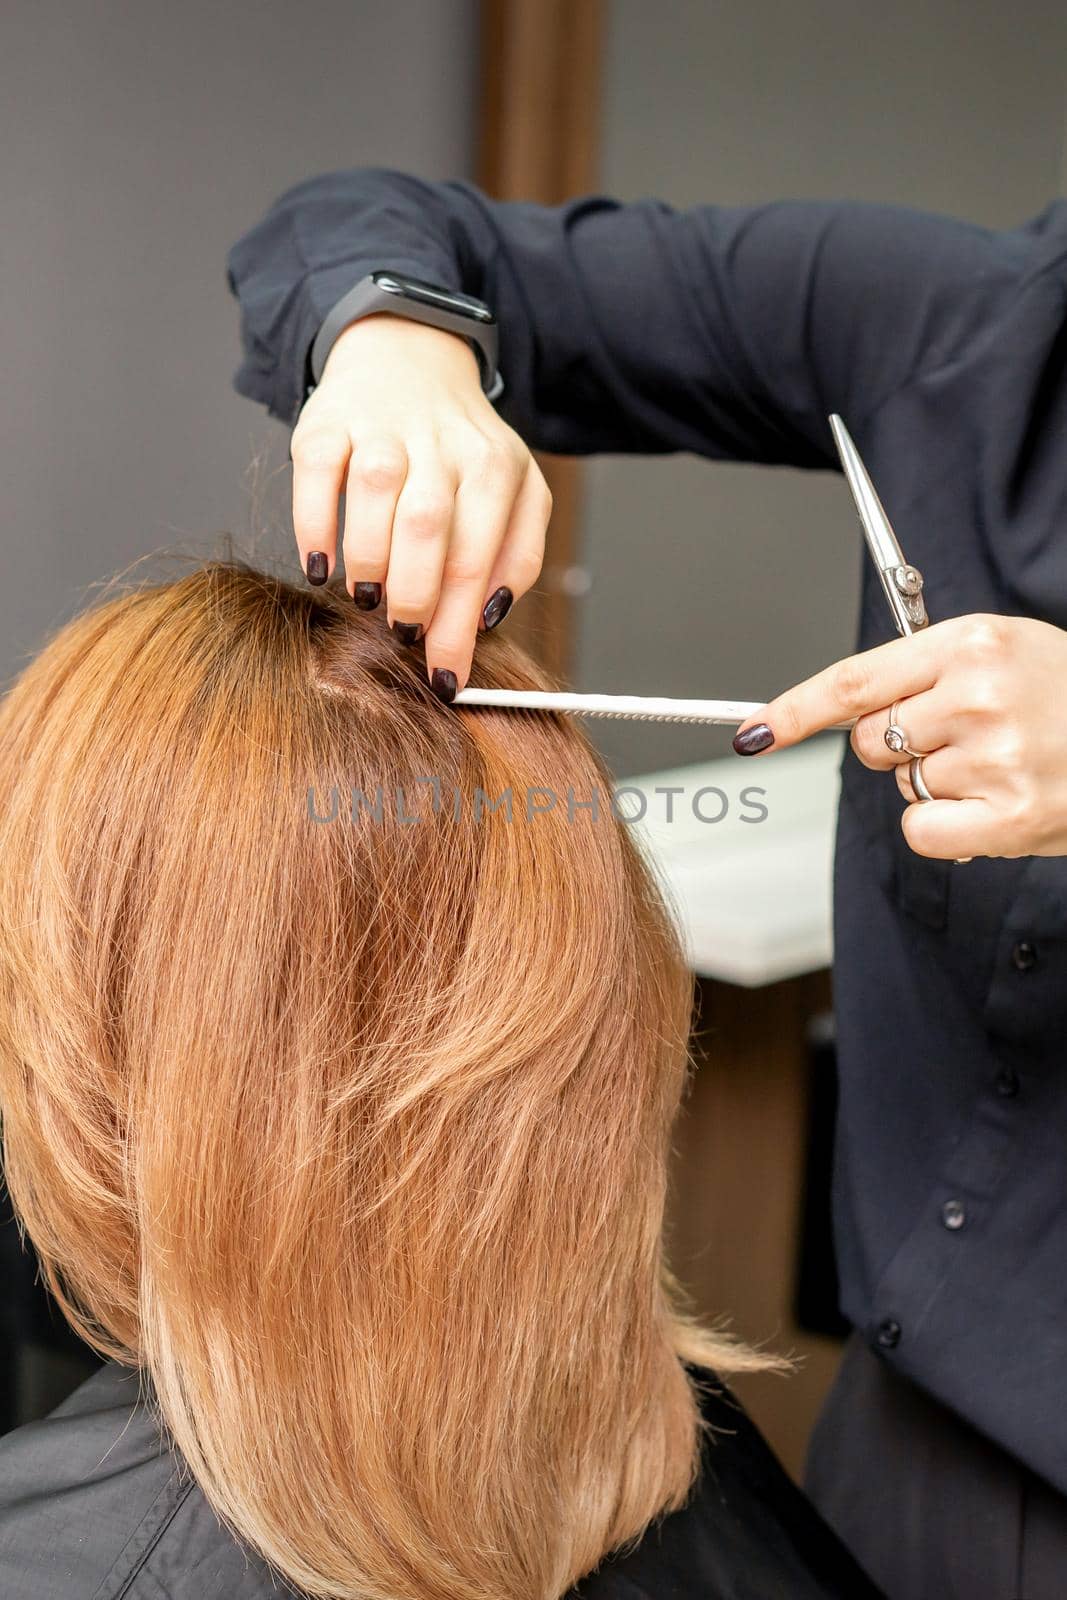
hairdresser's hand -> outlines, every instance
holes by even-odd
[[[444,699],[466,683],[478,627],[493,627],[539,575],[552,498],[539,468],[518,435],[501,420],[482,391],[477,360],[468,342],[450,333],[384,314],[362,319],[343,332],[331,350],[319,384],[303,408],[292,436],[294,526],[302,564],[313,582],[325,582],[335,564],[339,494],[347,494],[343,545],[346,586],[362,609],[372,609],[384,596],[389,620],[409,644],[424,633],[428,673]]]
[[[850,741],[860,760],[871,769],[894,770],[898,787],[910,803],[901,820],[908,845],[920,855],[943,858],[1067,855],[1067,632],[1041,621],[977,614],[938,623],[919,633],[843,660],[776,698],[738,730],[734,746],[743,754],[787,746],[837,722],[856,718]],[[908,778],[909,755],[890,751],[883,740],[893,702],[900,701],[896,718],[914,752],[924,752],[922,776],[936,800],[919,803]]]

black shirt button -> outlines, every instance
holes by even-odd
[[[944,1227],[952,1231],[957,1231],[964,1226],[966,1219],[966,1211],[962,1202],[956,1198],[945,1201],[941,1209],[941,1216]]]
[[[894,1349],[899,1343],[902,1332],[901,1325],[895,1319],[887,1318],[879,1324],[876,1333],[877,1344],[884,1349]]]
[[[999,1072],[995,1080],[995,1087],[997,1095],[1003,1098],[1013,1098],[1018,1095],[1020,1088],[1020,1078],[1014,1068],[1006,1067]]]
[[[1038,957],[1037,949],[1033,943],[1027,940],[1021,940],[1014,945],[1011,954],[1012,964],[1018,972],[1025,972],[1030,970],[1036,965]]]

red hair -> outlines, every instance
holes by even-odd
[[[0,1088],[8,1188],[69,1323],[102,1354],[144,1369],[160,1417],[219,1516],[308,1594],[360,1600],[554,1600],[604,1556],[686,1498],[697,1462],[699,1421],[684,1357],[732,1371],[756,1358],[688,1323],[675,1306],[660,1248],[670,1128],[685,1081],[691,985],[667,916],[625,829],[609,813],[610,781],[579,729],[567,719],[446,709],[426,689],[423,660],[339,592],[301,588],[225,562],[109,601],[64,628],[22,675],[0,708]],[[502,637],[480,639],[473,682],[543,687],[543,675]],[[523,801],[529,787],[553,790],[561,804],[530,816]],[[475,814],[474,791],[516,803]]]

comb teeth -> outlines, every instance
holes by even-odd
[[[460,709],[499,709],[558,713],[585,717],[728,726],[738,726],[763,709],[766,703],[657,697],[475,688],[468,687],[456,695],[453,705]],[[833,725],[835,731],[849,729],[853,724],[846,722]]]
[[[453,704],[460,708],[505,709],[560,713],[575,716],[714,725],[738,725],[760,709],[762,702],[738,702],[715,700],[677,699],[664,697],[591,694],[561,692],[468,688],[458,693]]]
[[[586,717],[591,719],[622,720],[650,722],[700,724],[704,725],[723,724],[733,725],[735,718],[725,719],[720,716],[689,714],[682,712],[640,712],[627,710],[583,709],[569,707],[555,709],[557,714]],[[484,706],[480,709],[490,709]]]

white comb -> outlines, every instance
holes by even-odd
[[[453,702],[454,706],[488,709],[509,709],[560,713],[578,716],[735,726],[745,721],[761,708],[765,702],[754,702],[585,693],[534,691],[468,687],[458,692]],[[838,728],[850,728],[851,723],[842,723]]]
[[[761,703],[637,696],[513,690],[494,688],[466,688],[455,695],[454,705],[564,713],[571,715],[730,725],[739,724],[759,708]]]

